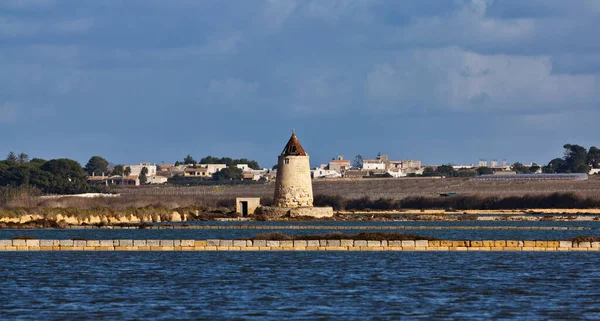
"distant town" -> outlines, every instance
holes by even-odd
[[[589,152],[580,146],[566,144],[566,157],[552,160],[547,166],[541,166],[536,163],[514,163],[480,160],[475,164],[466,164],[424,165],[418,160],[409,159],[403,160],[390,160],[388,156],[379,154],[373,158],[364,158],[359,154],[351,160],[339,155],[330,161],[310,170],[313,179],[354,178],[390,178],[413,177],[487,177],[493,174],[506,179],[506,175],[529,174],[553,174],[560,173],[569,174],[582,173],[591,175],[600,173],[598,162],[599,157],[596,147],[591,147]],[[90,174],[88,182],[106,185],[123,185],[138,186],[144,184],[163,184],[172,183],[178,185],[200,185],[204,182],[226,180],[265,182],[274,180],[278,168],[260,168],[257,162],[245,159],[217,158],[209,156],[197,162],[189,154],[183,161],[172,164],[161,164],[143,163],[131,165],[118,165],[117,170],[111,169],[97,171],[88,163],[87,167]],[[575,164],[582,157],[586,160],[586,165]],[[553,176],[557,179],[564,178],[575,178],[579,176]],[[582,149],[586,155],[582,156]],[[535,178],[544,178],[540,175]]]
[[[188,154],[183,160],[170,164],[157,164],[148,162],[127,165],[111,163],[101,156],[92,156],[84,167],[76,161],[65,158],[47,160],[39,158],[31,158],[25,153],[16,154],[12,152],[4,160],[0,161],[0,194],[12,197],[20,193],[71,194],[90,192],[106,192],[107,186],[130,186],[157,185],[192,186],[205,185],[265,183],[275,180],[278,167],[262,168],[256,161],[244,158],[238,159],[208,156],[197,160]],[[388,178],[392,179],[425,177],[440,178],[463,177],[473,179],[530,179],[574,180],[587,179],[589,175],[600,174],[600,149],[593,146],[588,149],[578,145],[566,144],[563,157],[550,160],[546,165],[531,163],[513,163],[481,160],[475,164],[457,164],[423,165],[421,161],[412,159],[392,160],[386,155],[379,154],[372,158],[365,158],[360,155],[347,159],[339,155],[328,162],[311,169],[311,177],[316,180]]]

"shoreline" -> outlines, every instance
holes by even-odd
[[[414,240],[392,241],[343,239],[339,240],[298,240],[282,241],[260,240],[222,240],[218,239],[196,240],[60,240],[17,239],[13,240],[0,240],[0,252],[13,251],[512,251],[600,251],[600,242],[562,240],[552,241],[502,240],[463,240],[459,241],[441,240]]]
[[[188,209],[184,210],[165,210],[163,215],[142,212],[134,213],[130,211],[123,213],[115,212],[110,214],[100,211],[96,212],[87,210],[80,214],[74,213],[74,209],[66,209],[62,215],[60,209],[52,209],[53,214],[42,214],[38,213],[28,214],[23,210],[23,214],[0,217],[0,229],[70,228],[74,226],[85,227],[124,226],[129,225],[135,228],[147,228],[158,223],[179,223],[183,224],[206,221],[217,222],[288,222],[293,223],[316,222],[427,222],[448,222],[465,221],[478,222],[501,221],[558,222],[589,222],[600,221],[600,209],[548,209],[482,210],[449,211],[439,210],[405,210],[383,211],[337,211],[334,217],[330,218],[286,218],[271,220],[261,220],[255,216],[241,217],[235,214],[219,215],[207,213],[192,212]]]
[[[458,214],[481,215],[508,215],[531,214],[553,214],[557,215],[564,214],[579,214],[600,215],[600,208],[580,209],[556,208],[558,209],[548,208],[535,208],[533,209],[527,209],[483,210],[451,210],[433,209],[421,210],[417,209],[395,210],[389,210],[379,211],[381,210],[349,211],[336,211],[337,214],[345,215],[364,214],[387,215],[400,215],[404,214],[411,215],[447,215]]]

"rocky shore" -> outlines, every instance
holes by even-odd
[[[56,214],[52,215],[34,214],[26,214],[8,217],[0,217],[0,229],[23,229],[66,228],[80,227],[84,228],[105,227],[150,228],[156,223],[181,223],[199,221],[251,221],[255,218],[241,218],[233,214],[227,215],[208,213],[199,213],[195,215],[173,211],[168,215],[131,214],[123,215],[107,215],[99,214],[86,216],[80,215],[70,215]],[[282,218],[275,221],[282,222],[347,222],[358,221],[362,222],[375,221],[415,222],[456,221],[523,221],[536,222],[554,221],[558,222],[589,221],[600,221],[600,215],[564,214],[515,214],[511,213],[497,214],[486,213],[474,214],[440,213],[422,213],[416,214],[381,212],[375,213],[339,213],[331,218],[313,218],[309,217],[295,218]],[[156,225],[156,228],[164,228],[169,225]],[[178,225],[174,228],[183,228],[187,225]]]

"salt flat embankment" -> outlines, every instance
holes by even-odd
[[[217,239],[201,240],[30,240],[16,240],[0,240],[0,251],[600,251],[600,242],[578,241],[563,240],[559,241],[483,240],[463,240],[459,241],[443,240],[417,240],[395,241],[363,240],[295,240],[283,241],[261,240],[221,240]]]

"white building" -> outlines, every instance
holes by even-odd
[[[151,177],[147,177],[147,179],[146,183],[149,184],[163,184],[167,183],[168,179],[167,177],[161,176],[149,176]]]
[[[472,169],[477,167],[473,164],[468,164],[470,165],[452,165],[452,168],[456,170],[467,169]]]
[[[402,177],[406,177],[407,175],[408,174],[404,172],[400,169],[391,169],[386,172],[388,173],[393,177],[397,178]]]
[[[317,168],[312,170],[311,171],[311,177],[314,178],[335,178],[342,177],[342,175],[338,172],[334,170],[330,170],[321,168]]]
[[[240,169],[242,169],[243,172],[244,170],[244,172],[250,169],[248,165],[249,164],[237,164],[236,167]]]
[[[364,160],[363,163],[362,169],[365,170],[384,170],[386,169],[386,165],[384,162],[377,160]]]
[[[212,174],[213,174],[223,169],[227,168],[227,165],[225,164],[199,164],[198,167],[206,168],[207,170],[207,175],[212,176]]]
[[[138,165],[128,165],[124,167],[130,167],[130,175],[140,176],[142,168],[145,167],[148,169],[148,174],[147,172],[146,176],[155,176],[157,172],[157,167],[155,164],[145,163],[141,163]]]
[[[421,168],[421,161],[417,160],[407,159],[409,160],[389,160],[389,157],[386,155],[380,155],[375,159],[367,159],[363,160],[363,165],[362,170],[387,170],[400,171],[404,173],[411,173],[416,171]]]

